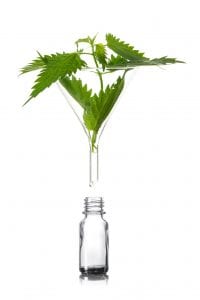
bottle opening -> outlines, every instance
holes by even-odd
[[[83,213],[85,214],[92,213],[98,213],[103,214],[105,213],[103,209],[104,206],[104,202],[102,197],[86,197],[84,200],[84,209],[85,209]]]

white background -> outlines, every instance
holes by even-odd
[[[200,298],[200,160],[200,98],[199,83],[200,29],[198,1],[161,1],[157,0],[147,1],[66,1],[1,1],[0,16],[0,44],[1,64],[0,79],[1,85],[0,96],[0,300],[101,299],[153,299],[190,299],[195,300]],[[96,32],[103,33],[110,32],[131,43],[151,57],[167,55],[185,60],[188,64],[170,66],[163,68],[142,68],[137,71],[114,112],[102,138],[100,147],[101,176],[108,220],[110,225],[110,267],[108,284],[100,282],[80,284],[78,266],[78,224],[81,218],[83,198],[87,195],[88,171],[88,154],[87,141],[80,126],[60,93],[54,86],[22,109],[21,105],[27,99],[35,74],[18,77],[18,69],[35,57],[37,49],[45,54],[57,51],[70,51],[74,40]]]

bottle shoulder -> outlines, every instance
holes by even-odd
[[[85,216],[80,222],[80,226],[84,226],[88,224],[100,224],[106,226],[104,227],[108,227],[108,223],[103,217],[103,215],[99,216],[100,215],[92,215],[90,216]]]

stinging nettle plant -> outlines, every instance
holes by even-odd
[[[145,54],[137,50],[132,46],[109,33],[105,37],[105,42],[101,43],[97,42],[97,36],[78,39],[75,43],[75,51],[70,53],[66,52],[44,55],[38,53],[38,57],[30,63],[21,69],[21,75],[33,71],[40,71],[35,81],[29,99],[23,104],[25,105],[32,99],[36,97],[47,88],[56,82],[64,88],[82,109],[82,115],[80,120],[83,125],[90,142],[91,152],[95,152],[98,146],[97,137],[111,111],[119,97],[124,87],[126,74],[137,67],[146,66],[156,66],[173,64],[184,62],[179,60],[165,56],[151,59],[145,56]],[[99,82],[99,89],[96,93],[89,87],[89,83],[85,84],[79,76],[81,72],[86,70],[95,73]],[[116,72],[119,76],[110,84],[106,84],[106,74],[112,74]]]

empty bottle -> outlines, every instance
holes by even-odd
[[[85,275],[95,275],[106,274],[108,270],[108,223],[104,220],[103,216],[105,213],[103,209],[104,204],[101,197],[88,197],[84,199],[85,203],[85,207],[84,211],[85,217],[80,224],[80,241],[79,260],[79,264],[80,272]]]

